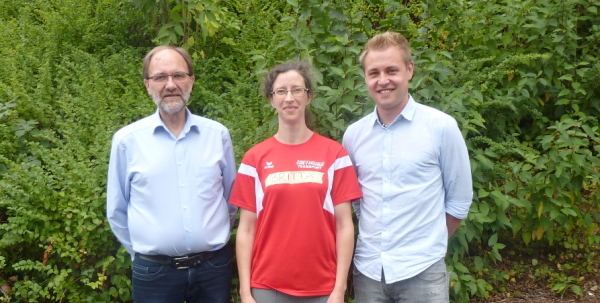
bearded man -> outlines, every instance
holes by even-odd
[[[144,83],[150,96],[158,108],[154,114],[120,129],[113,137],[108,174],[107,193],[107,215],[112,231],[133,258],[132,274],[133,296],[134,302],[189,302],[229,303],[232,275],[231,250],[228,241],[237,208],[227,203],[236,173],[234,156],[229,131],[219,123],[193,114],[186,108],[195,79],[192,61],[187,51],[181,48],[161,46],[153,49],[145,56],[143,69]]]

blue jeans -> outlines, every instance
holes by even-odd
[[[355,303],[393,303],[404,302],[445,303],[449,303],[449,277],[443,258],[419,274],[414,277],[389,284],[386,283],[383,271],[382,272],[382,281],[377,281],[367,277],[355,268],[353,272],[355,297]]]
[[[209,259],[194,267],[186,269],[176,269],[169,266],[141,259],[136,257],[133,262],[132,277],[134,303],[229,303],[230,299],[232,276],[231,248],[228,244]]]

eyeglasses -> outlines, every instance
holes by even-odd
[[[275,96],[279,97],[283,97],[287,96],[288,92],[290,92],[295,96],[301,95],[302,93],[307,92],[310,90],[306,88],[294,88],[290,90],[280,89],[278,89],[271,92],[272,95]]]
[[[158,74],[147,78],[148,80],[152,80],[157,83],[164,83],[168,81],[169,77],[171,77],[175,83],[181,83],[186,81],[190,75],[190,74],[183,72],[177,72],[169,75],[167,74]]]

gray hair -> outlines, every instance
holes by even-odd
[[[183,58],[186,62],[188,69],[188,74],[193,77],[194,73],[194,68],[191,57],[188,52],[184,49],[180,47],[176,47],[167,45],[163,46],[158,46],[152,49],[145,57],[143,63],[143,78],[147,80],[149,76],[148,74],[149,66],[153,56],[158,52],[169,49],[178,52]]]

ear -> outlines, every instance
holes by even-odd
[[[275,108],[274,101],[273,102],[273,97],[271,94],[268,99],[269,99],[269,102],[272,108]]]
[[[144,86],[146,87],[148,94],[150,94],[149,81],[148,79],[144,79],[143,82],[144,82]]]
[[[407,71],[409,74],[409,80],[412,79],[414,70],[414,63],[412,60],[409,65],[407,67]]]

